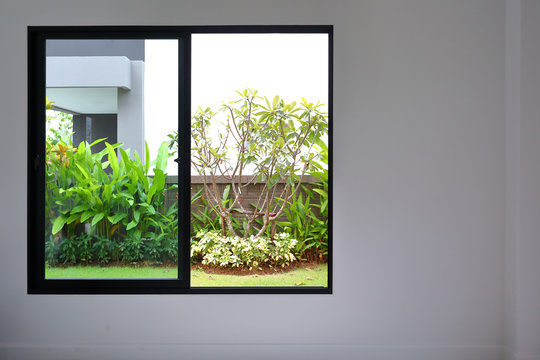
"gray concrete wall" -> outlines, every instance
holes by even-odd
[[[117,143],[117,114],[86,114],[82,115],[73,115],[73,128],[74,132],[73,137],[73,144],[76,148],[83,141],[87,141],[91,143],[99,139],[106,138],[106,142],[113,144]],[[92,146],[92,152],[96,153],[106,148],[105,141]]]
[[[144,60],[145,53],[144,44],[144,40],[97,40],[90,39],[86,40],[48,40],[46,46],[46,52],[47,56],[125,56],[132,60]]]

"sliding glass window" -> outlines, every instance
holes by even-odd
[[[29,27],[28,151],[28,293],[331,293],[332,245],[331,147],[332,93],[332,26],[225,26],[217,27]]]

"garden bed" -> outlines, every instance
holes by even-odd
[[[320,267],[321,263],[315,262],[309,262],[295,261],[289,265],[283,266],[278,266],[266,265],[256,268],[250,269],[246,267],[222,267],[214,265],[204,265],[199,263],[192,265],[191,270],[200,270],[212,274],[217,274],[241,276],[258,275],[266,275],[286,273],[293,271],[299,268],[303,268],[307,271],[320,271]]]

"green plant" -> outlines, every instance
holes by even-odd
[[[76,148],[59,140],[56,144],[47,141],[46,194],[47,233],[49,238],[46,257],[51,258],[56,251],[64,262],[90,261],[95,260],[106,263],[112,259],[134,259],[129,261],[143,260],[144,250],[139,251],[136,245],[139,241],[133,238],[149,238],[157,234],[165,234],[169,237],[176,238],[177,232],[177,215],[176,204],[166,209],[165,200],[166,192],[177,187],[165,185],[165,168],[169,154],[165,141],[160,147],[155,161],[150,163],[150,154],[147,145],[144,164],[136,152],[131,158],[130,151],[122,148],[120,144],[105,144],[107,148],[97,153],[92,153],[92,147],[105,139],[100,139],[91,144],[83,142]],[[160,242],[159,257],[152,252],[145,253],[152,259],[163,258],[162,253],[168,253],[167,258],[175,259],[174,248],[169,240]],[[91,253],[87,250],[80,257],[73,247],[77,236],[87,233],[84,248],[93,249]],[[128,255],[121,255],[122,249],[127,249]],[[155,164],[150,177],[149,172],[151,164]],[[56,245],[63,244],[57,249]]]
[[[223,220],[212,206],[208,202],[205,197],[203,192],[204,188],[200,188],[191,198],[191,203],[192,207],[191,216],[191,225],[192,229],[191,232],[192,236],[201,231],[216,231],[223,230],[225,224]],[[245,225],[236,218],[231,216],[231,221],[233,228],[237,231],[241,231]],[[225,204],[231,199],[227,199],[223,201]],[[228,191],[224,192],[224,196],[227,196]]]
[[[284,214],[287,221],[278,221],[277,224],[283,231],[290,232],[295,238],[299,239],[295,249],[295,254],[300,257],[306,259],[315,257],[321,259],[327,254],[328,250],[328,176],[327,163],[328,165],[328,149],[325,143],[319,139],[315,144],[319,149],[318,153],[320,156],[318,160],[314,160],[309,174],[314,176],[320,181],[307,185],[302,185],[302,191],[295,193],[287,203]],[[278,199],[279,202],[284,203],[285,199]]]
[[[73,132],[73,121],[72,123],[73,115],[59,111],[53,110],[54,106],[54,101],[49,101],[46,97],[46,110],[48,110],[46,118],[46,136],[47,140],[53,144],[60,142],[71,144],[71,139]]]
[[[55,238],[49,235],[46,239],[45,246],[45,259],[47,263],[51,266],[57,265],[59,257],[60,245],[55,239]]]
[[[285,212],[286,221],[278,221],[277,225],[285,231],[290,233],[299,240],[295,248],[295,254],[304,259],[327,254],[328,234],[328,228],[327,217],[321,214],[322,220],[315,213],[314,208],[320,209],[321,205],[314,202],[320,195],[316,195],[321,188],[317,187],[312,190],[308,187],[304,186],[303,191],[294,196],[288,203]],[[311,186],[321,186],[316,183]]]
[[[316,184],[312,191],[318,194],[318,196],[313,195],[312,198],[320,200],[313,205],[318,208],[322,219],[314,218],[313,221],[315,228],[313,232],[318,240],[316,248],[319,252],[319,257],[321,257],[328,254],[329,218],[329,196],[328,173],[329,154],[327,145],[319,139],[315,143],[319,149],[320,159],[313,162],[313,167],[310,174],[320,180],[320,184]]]
[[[130,233],[126,239],[119,246],[121,250],[122,260],[130,262],[135,262],[143,259],[144,253],[143,239],[140,231],[137,230]]]
[[[112,252],[114,244],[108,237],[104,236],[96,236],[96,240],[92,246],[94,255],[96,259],[103,263],[108,263],[111,259],[113,251]]]
[[[296,260],[292,250],[298,241],[291,237],[289,233],[278,233],[273,240],[262,236],[255,237],[253,235],[246,239],[236,236],[223,237],[216,231],[203,232],[196,234],[197,240],[193,239],[191,245],[191,256],[195,258],[200,257],[203,264],[217,265],[223,267],[238,267],[242,266],[252,268],[267,264],[275,266],[286,266]]]
[[[69,263],[75,263],[79,260],[77,245],[77,239],[74,237],[69,237],[64,240],[60,245],[60,251],[59,258],[64,264]]]
[[[59,142],[67,143],[71,144],[71,139],[73,132],[73,123],[72,121],[73,115],[61,112],[55,112],[55,115],[50,115],[46,117],[47,123],[46,130],[47,136],[47,140],[55,144]]]
[[[313,146],[328,130],[327,115],[320,110],[322,103],[309,103],[303,97],[299,107],[296,102],[288,103],[276,96],[272,102],[257,95],[257,91],[245,90],[240,94],[240,99],[225,104],[221,110],[227,118],[217,136],[210,135],[215,132],[212,128],[216,122],[217,113],[208,108],[199,108],[192,121],[192,164],[204,180],[204,194],[210,206],[221,219],[222,235],[242,236],[246,240],[251,233],[253,225],[257,218],[263,219],[261,225],[253,235],[259,238],[270,225],[273,230],[275,222],[285,210],[286,203],[295,195],[294,185],[298,189],[311,165],[318,158]],[[250,209],[242,203],[245,187],[257,182],[265,184],[255,205],[255,209]],[[230,186],[218,191],[217,180],[220,176],[230,181]],[[244,219],[241,229],[234,227],[234,214],[241,214]],[[277,193],[277,184],[281,181],[286,182],[281,192]],[[243,176],[251,169],[256,174],[251,177]],[[174,135],[170,135],[173,146],[174,146]],[[280,198],[286,200],[280,203],[275,198]],[[272,229],[271,237],[275,236]]]

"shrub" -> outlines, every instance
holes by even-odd
[[[77,148],[58,140],[55,144],[47,141],[46,192],[46,258],[52,266],[59,261],[63,263],[94,262],[107,263],[111,260],[135,261],[148,260],[157,263],[167,260],[175,261],[177,257],[177,245],[173,244],[176,240],[178,231],[176,203],[167,208],[165,199],[167,191],[176,189],[176,184],[167,188],[165,180],[166,163],[169,156],[166,142],[161,145],[154,163],[153,176],[149,175],[150,165],[149,151],[147,145],[144,164],[136,152],[132,158],[129,151],[121,148],[121,144],[105,144],[107,148],[97,153],[92,153],[91,147],[105,139],[100,139],[91,144],[82,141]],[[121,156],[116,155],[117,150]]]
[[[192,240],[191,249],[191,254],[192,258],[197,257],[202,258],[202,264],[217,265],[223,267],[249,267],[250,269],[264,264],[286,266],[296,260],[292,250],[298,241],[290,236],[290,234],[284,233],[276,234],[274,240],[261,236],[257,237],[252,235],[246,239],[236,236],[221,236],[217,231],[201,231],[196,235],[199,240]]]
[[[225,103],[219,113],[207,108],[198,110],[193,117],[191,126],[192,164],[197,173],[204,178],[204,194],[210,206],[221,219],[221,235],[241,236],[246,240],[253,232],[256,237],[265,234],[267,228],[271,229],[271,238],[274,237],[275,223],[284,211],[287,203],[295,194],[294,186],[298,190],[305,174],[311,170],[313,162],[319,158],[313,145],[328,133],[328,118],[326,113],[322,111],[323,103],[308,103],[303,97],[298,107],[296,102],[287,103],[277,95],[272,102],[265,97],[257,96],[257,91],[246,90],[238,93],[241,97],[231,102]],[[243,204],[244,188],[253,182],[264,184],[253,207]],[[222,177],[231,180],[231,184],[218,191],[217,179]],[[235,227],[233,223],[234,215],[242,214],[245,220],[241,228]],[[177,135],[169,135],[172,148],[177,144]],[[260,226],[255,232],[253,226],[258,218],[262,219]],[[278,194],[277,185],[280,181],[284,181],[284,188]],[[218,118],[223,115],[226,119],[221,125]],[[254,177],[245,177],[250,171],[254,171]],[[276,198],[284,199],[280,204]]]

